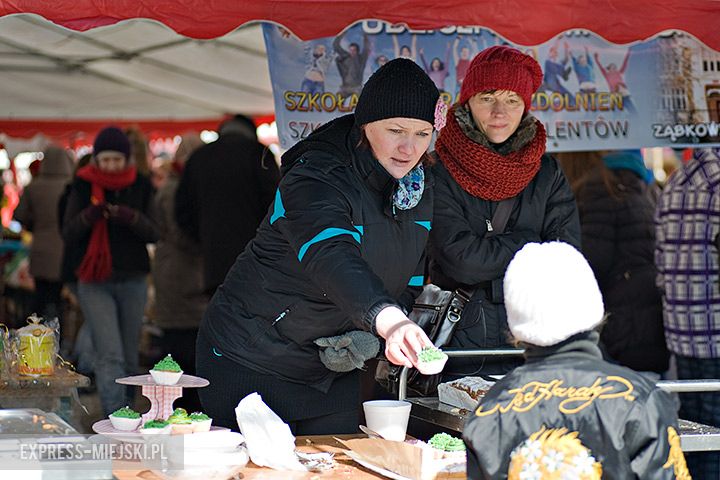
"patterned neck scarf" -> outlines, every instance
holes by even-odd
[[[412,169],[409,173],[399,180],[396,190],[393,196],[393,203],[398,209],[407,210],[414,208],[421,200],[424,190],[425,176],[424,167],[421,162],[417,166]]]

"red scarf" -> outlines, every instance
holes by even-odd
[[[112,260],[109,241],[107,219],[103,217],[96,221],[93,226],[88,246],[83,259],[76,272],[79,279],[84,282],[94,282],[105,281],[110,277],[112,270]],[[132,165],[120,172],[113,173],[101,171],[95,164],[89,164],[76,171],[78,177],[91,183],[91,203],[96,206],[105,202],[105,190],[116,191],[123,189],[134,183],[137,175],[136,167]]]
[[[488,200],[498,201],[515,196],[527,186],[540,168],[540,160],[545,151],[546,133],[542,122],[536,121],[537,130],[534,138],[519,150],[503,155],[468,138],[462,130],[455,115],[455,106],[447,114],[448,122],[436,141],[435,149],[441,161],[458,184],[470,195]]]

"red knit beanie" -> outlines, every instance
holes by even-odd
[[[509,90],[518,94],[524,100],[526,112],[530,107],[532,95],[541,85],[543,76],[542,69],[535,59],[513,48],[505,46],[494,46],[482,51],[474,57],[463,81],[460,94],[459,103],[464,104],[474,95],[481,92],[491,90]]]

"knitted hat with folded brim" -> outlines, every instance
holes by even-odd
[[[593,272],[585,257],[571,245],[561,242],[529,243],[517,252],[508,266],[504,279],[504,296],[508,325],[515,340],[538,346],[550,346],[561,342],[576,334],[594,329],[604,318],[604,309],[602,296]]]
[[[104,151],[113,151],[123,153],[128,160],[130,156],[130,142],[126,134],[120,129],[113,126],[105,128],[98,133],[93,144],[93,155],[95,156]]]
[[[356,124],[360,126],[375,121],[391,118],[410,118],[424,120],[431,124],[435,123],[435,112],[439,96],[439,91],[433,82],[423,70],[414,61],[403,58],[398,58],[387,63],[380,68],[368,79],[363,88],[355,108],[355,116]]]
[[[542,83],[543,75],[541,67],[534,58],[510,47],[504,46],[494,46],[482,51],[474,57],[463,81],[460,94],[459,103],[464,104],[472,97],[478,93],[495,90],[508,90],[517,93],[523,100],[525,104],[525,111],[529,110],[531,104],[532,96],[538,89]]]

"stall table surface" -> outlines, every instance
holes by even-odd
[[[73,424],[77,424],[73,420],[72,398],[77,396],[77,388],[90,386],[89,378],[65,367],[56,367],[53,375],[36,377],[22,376],[12,372],[0,379],[0,408],[37,408],[44,411],[57,413],[65,420]]]
[[[439,402],[438,397],[419,397],[404,399],[412,404],[411,416],[416,419],[458,432],[462,431],[470,411]],[[720,428],[700,424],[680,419],[678,424],[682,448],[684,452],[720,450]]]
[[[331,470],[320,472],[303,472],[281,471],[256,466],[250,462],[247,466],[238,468],[235,477],[228,475],[227,480],[235,478],[245,480],[361,480],[386,478],[378,474],[374,473],[358,464],[343,453],[345,449],[335,438],[345,439],[366,438],[365,435],[358,434],[354,435],[328,435],[300,436],[296,438],[296,444],[299,450],[310,453],[323,452],[335,452],[336,467]],[[113,470],[114,477],[118,480],[162,480],[165,478],[146,469],[133,469],[131,465],[124,464]]]

